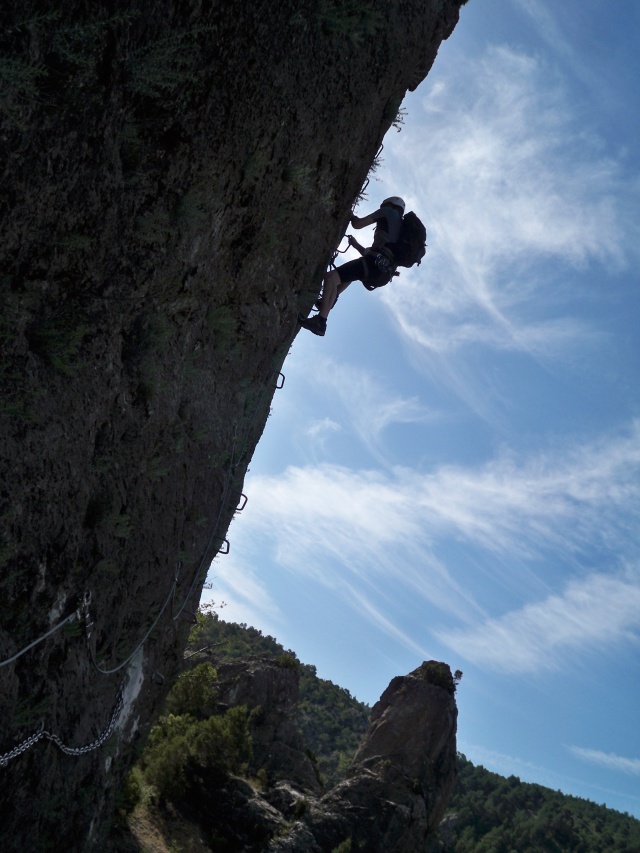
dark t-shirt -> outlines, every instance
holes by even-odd
[[[402,215],[399,210],[391,206],[385,205],[369,216],[377,223],[374,235],[372,249],[379,249],[388,243],[394,243],[399,237],[402,220]]]

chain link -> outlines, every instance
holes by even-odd
[[[114,709],[106,728],[93,742],[82,747],[75,748],[66,746],[58,735],[44,730],[32,735],[13,749],[0,757],[0,767],[6,767],[7,763],[22,754],[43,739],[51,741],[66,755],[79,756],[99,748],[113,732],[118,717],[123,706],[124,684],[119,692]]]
[[[84,622],[85,632],[85,640],[93,666],[101,673],[107,675],[112,674],[127,665],[152,632],[175,593],[178,584],[180,563],[178,563],[170,592],[161,609],[142,641],[128,658],[113,669],[105,670],[98,666],[91,645],[93,621],[90,614],[91,592],[87,591],[75,612],[67,617],[42,636],[5,661],[0,661],[0,667],[8,665],[72,621]],[[99,748],[113,732],[119,714],[123,706],[124,683],[119,692],[115,706],[107,726],[101,734],[90,744],[76,748],[66,746],[58,735],[44,730],[33,734],[16,747],[0,756],[0,767],[6,767],[9,762],[27,751],[43,739],[50,740],[66,755],[79,756]],[[177,613],[171,617],[176,621],[183,611],[193,591],[218,528],[229,494],[231,479],[236,466],[236,455],[238,439],[238,425],[236,421],[233,431],[231,458],[225,481],[219,512],[207,547],[184,600]],[[250,420],[238,458],[241,459],[255,418],[269,386],[265,386]]]

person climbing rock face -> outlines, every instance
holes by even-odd
[[[367,289],[371,290],[387,284],[395,273],[397,264],[391,250],[386,246],[397,241],[400,235],[405,205],[404,200],[396,195],[384,200],[378,210],[364,217],[351,216],[350,223],[353,228],[361,229],[370,225],[376,224],[372,246],[366,250],[352,236],[348,238],[350,245],[357,249],[363,257],[346,263],[327,273],[324,278],[322,296],[318,304],[319,313],[309,318],[299,317],[300,325],[317,335],[322,336],[326,333],[327,318],[339,295],[354,281],[361,281]]]
[[[384,200],[379,209],[362,218],[352,215],[350,221],[351,227],[359,229],[376,224],[372,247],[364,249],[352,236],[348,236],[349,244],[360,252],[361,258],[348,262],[327,273],[324,278],[322,296],[321,300],[317,303],[319,310],[317,314],[309,318],[299,315],[299,322],[302,327],[320,336],[324,336],[327,324],[327,318],[339,295],[354,281],[361,281],[369,291],[385,285],[395,276],[399,260],[394,252],[401,238],[405,201],[396,195]]]

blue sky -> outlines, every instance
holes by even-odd
[[[373,294],[354,282],[331,314],[325,338],[301,331],[284,366],[285,378],[244,486],[249,502],[230,527],[231,552],[213,561],[207,598],[227,602],[221,617],[258,626],[365,702],[374,703],[393,676],[413,670],[423,659],[437,658],[464,672],[458,692],[460,749],[475,763],[640,815],[640,350],[638,277],[640,193],[637,94],[639,80],[640,4],[633,0],[580,0],[470,0],[425,83],[405,100],[406,123],[386,136],[381,167],[357,213],[364,216],[389,194],[401,194],[427,224],[429,246],[423,263]]]

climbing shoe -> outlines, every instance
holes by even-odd
[[[327,320],[318,314],[317,314],[309,318],[305,318],[299,314],[299,323],[304,328],[319,336],[324,336],[326,331]]]

